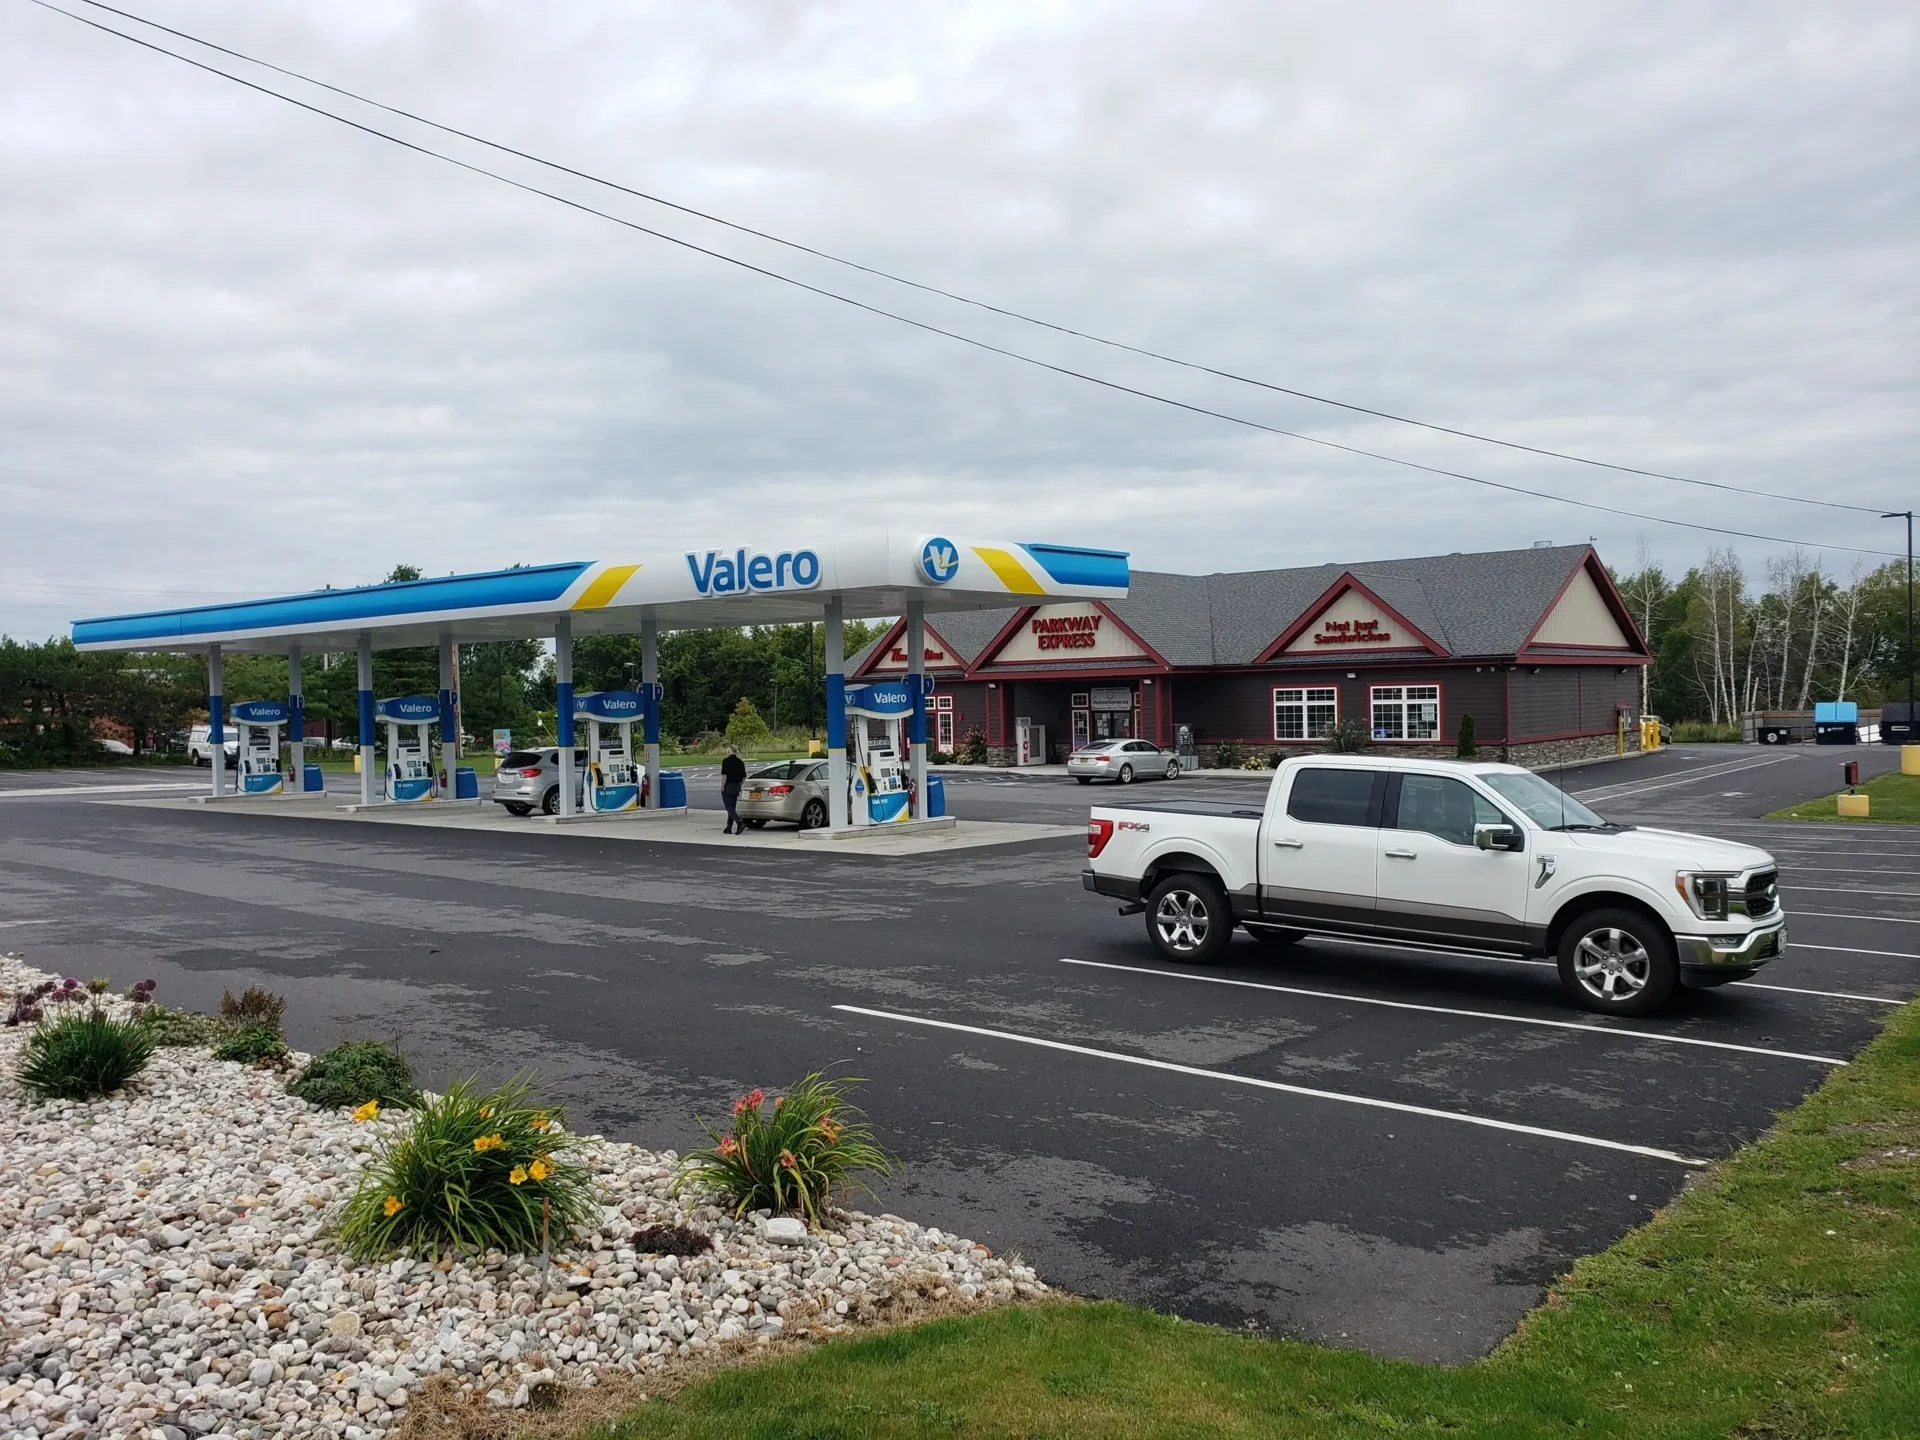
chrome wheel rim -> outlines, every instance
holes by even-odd
[[[1652,960],[1644,945],[1630,933],[1614,927],[1595,929],[1582,937],[1575,948],[1573,963],[1576,978],[1587,993],[1603,1001],[1615,1002],[1633,997],[1644,990],[1651,976]]]
[[[1157,933],[1165,946],[1177,952],[1186,953],[1199,949],[1205,942],[1212,922],[1204,898],[1192,891],[1176,890],[1165,894],[1156,907],[1154,921]]]
[[[1125,784],[1130,783],[1133,777],[1133,773],[1131,765],[1121,767],[1117,777],[1120,783]]]
[[[1170,780],[1177,778],[1181,772],[1178,762],[1168,764],[1166,772],[1166,778]]]

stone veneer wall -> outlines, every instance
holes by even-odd
[[[1573,764],[1609,757],[1617,754],[1617,738],[1609,734],[1551,741],[1510,745],[1488,744],[1479,746],[1478,758],[1487,761],[1504,761],[1532,768]],[[1380,744],[1370,747],[1363,755],[1383,755],[1440,760],[1454,759],[1453,746],[1425,744]],[[1247,755],[1269,757],[1277,750],[1284,757],[1324,753],[1305,746],[1289,747],[1242,745]],[[1197,746],[1202,768],[1215,768],[1218,746],[1203,743]],[[1629,754],[1639,750],[1637,727],[1630,727],[1626,741]]]

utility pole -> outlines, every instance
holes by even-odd
[[[1906,525],[1906,607],[1907,611],[1906,650],[1908,689],[1908,717],[1910,722],[1919,717],[1914,710],[1916,672],[1920,670],[1920,657],[1915,654],[1914,544],[1913,539],[1914,511],[1910,509],[1904,512],[1888,512],[1880,518],[1904,518]]]

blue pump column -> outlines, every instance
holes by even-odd
[[[830,828],[841,829],[849,826],[848,764],[846,754],[847,737],[843,641],[843,599],[835,595],[825,606],[825,690],[828,763],[829,822]]]
[[[304,702],[302,678],[302,649],[296,645],[290,647],[288,658],[289,753],[291,769],[291,776],[285,788],[288,793],[299,794],[304,792]]]
[[[910,782],[913,790],[913,817],[916,821],[929,819],[929,800],[927,762],[927,718],[924,680],[925,630],[925,601],[909,600],[907,607],[908,684],[911,692],[912,709],[909,725]]]
[[[223,664],[221,649],[217,643],[208,646],[209,738],[211,781],[211,795],[217,799],[225,795],[225,778]]]
[[[439,685],[440,779],[438,785],[438,798],[451,801],[457,792],[457,771],[459,756],[459,743],[457,709],[457,687],[454,658],[454,642],[450,633],[443,633],[439,639]]]
[[[575,814],[574,709],[573,661],[570,617],[561,617],[555,621],[555,659],[557,726],[560,777],[558,814],[569,818]]]
[[[359,634],[357,650],[358,728],[361,765],[361,805],[374,805],[379,795],[375,711],[373,688],[373,652],[370,632]]]
[[[644,708],[644,759],[649,806],[657,809],[660,805],[660,703],[653,688],[658,684],[658,631],[657,614],[652,608],[642,610],[642,678],[646,701]]]

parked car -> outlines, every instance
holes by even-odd
[[[736,805],[736,811],[748,826],[757,830],[773,820],[795,823],[799,829],[823,828],[828,822],[828,761],[818,759],[777,762],[749,772]]]
[[[1097,807],[1091,812],[1084,888],[1126,901],[1124,914],[1144,911],[1149,938],[1164,957],[1190,962],[1218,959],[1237,924],[1262,940],[1285,944],[1314,933],[1556,960],[1563,988],[1579,1005],[1604,1014],[1639,1015],[1659,1008],[1677,985],[1704,989],[1748,977],[1784,951],[1787,936],[1774,859],[1762,849],[1703,836],[1613,824],[1533,772],[1514,766],[1329,755],[1287,759],[1276,773],[1263,812],[1236,811],[1231,800],[1203,807]]]
[[[210,725],[193,725],[189,731],[186,748],[191,764],[211,766],[212,748]],[[238,737],[231,727],[225,727],[223,742],[226,768],[237,769],[239,761],[239,744]]]
[[[1181,773],[1179,760],[1175,752],[1164,750],[1149,741],[1133,739],[1096,742],[1073,752],[1067,763],[1068,773],[1083,785],[1100,779],[1126,785],[1137,779],[1161,778],[1174,779]]]
[[[511,751],[502,757],[493,780],[492,800],[502,805],[513,815],[526,816],[536,808],[549,815],[557,813],[559,808],[560,752],[557,746],[539,750]],[[589,753],[585,748],[574,751],[575,804],[580,805],[584,792],[584,779]]]

